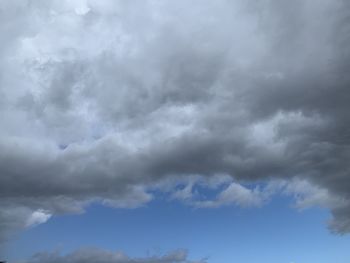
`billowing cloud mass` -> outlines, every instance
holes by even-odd
[[[277,194],[288,194],[295,197],[296,205],[300,209],[316,205],[330,209],[333,217],[329,224],[331,230],[338,233],[350,232],[350,89],[350,50],[348,45],[350,32],[350,2],[343,0],[261,0],[255,1],[229,0],[168,0],[122,1],[2,0],[0,7],[0,239],[5,240],[13,231],[44,222],[52,216],[67,213],[81,213],[90,202],[100,202],[111,207],[132,208],[144,205],[155,197],[154,190],[168,191],[170,197],[196,207],[208,208],[226,205],[261,206]],[[196,185],[220,191],[215,199],[208,199],[193,189]],[[157,262],[182,262],[187,259],[171,260],[159,258]],[[62,261],[62,256],[50,255],[56,263]],[[114,262],[134,262],[129,258]],[[108,259],[120,256],[106,253]],[[80,253],[68,256],[79,258]]]
[[[35,255],[27,261],[22,263],[63,263],[67,262],[72,263],[93,263],[97,262],[104,263],[205,263],[205,260],[193,261],[188,259],[187,251],[183,250],[179,250],[173,251],[168,253],[163,256],[153,256],[146,258],[131,258],[123,253],[121,252],[113,252],[104,250],[96,249],[82,249],[75,251],[70,254],[63,256],[59,252],[45,253],[39,253]]]

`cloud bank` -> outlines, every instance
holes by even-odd
[[[0,145],[0,238],[4,240],[13,231],[47,221],[52,215],[82,212],[90,202],[100,202],[114,207],[133,208],[144,205],[155,197],[151,190],[167,189],[173,197],[199,207],[214,207],[225,205],[257,206],[266,202],[275,190],[277,180],[284,184],[280,191],[295,195],[298,208],[319,205],[329,208],[333,217],[329,225],[336,234],[350,232],[350,150],[349,83],[350,54],[348,44],[350,31],[349,2],[340,0],[302,1],[273,0],[235,1],[156,1],[110,1],[56,1],[4,0],[0,4]],[[192,185],[200,183],[211,188],[229,176],[229,185],[213,200],[199,200],[193,197]],[[273,185],[263,189],[244,187],[245,183],[261,183]],[[185,183],[180,193],[175,186]]]
[[[35,255],[30,259],[21,263],[67,263],[65,262],[74,263],[93,263],[97,262],[104,263],[205,263],[205,260],[194,261],[188,260],[188,254],[186,250],[176,250],[168,253],[162,256],[153,256],[145,258],[131,258],[123,253],[121,252],[114,252],[93,248],[88,249],[83,249],[77,250],[71,253],[66,255],[62,255],[58,252],[44,253],[39,253]]]

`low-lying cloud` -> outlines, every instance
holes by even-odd
[[[49,252],[39,253],[35,255],[30,259],[20,263],[67,263],[65,262],[74,263],[94,263],[98,262],[103,263],[204,263],[207,261],[203,260],[193,261],[188,259],[188,254],[186,250],[177,250],[169,252],[162,256],[153,256],[141,258],[132,258],[128,256],[122,252],[115,252],[93,248],[86,248],[84,249],[80,249],[66,255],[63,255],[58,252]]]
[[[199,207],[215,207],[223,205],[258,206],[264,204],[271,195],[257,188],[247,188],[240,183],[271,182],[281,180],[290,185],[306,182],[288,189],[295,194],[298,207],[321,205],[329,208],[333,217],[329,227],[336,233],[350,232],[349,160],[350,156],[349,74],[350,56],[348,44],[349,28],[349,3],[341,0],[303,1],[240,1],[153,1],[19,1],[9,0],[0,2],[0,199],[0,239],[4,241],[12,231],[44,222],[54,215],[66,213],[81,213],[89,203],[97,201],[115,207],[140,207],[155,198],[151,190],[167,184],[172,197]],[[231,177],[230,185],[213,200],[193,200],[191,185],[179,192],[175,186],[196,176],[210,188],[219,175]]]

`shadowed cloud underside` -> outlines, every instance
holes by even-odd
[[[245,207],[261,207],[277,194],[292,195],[298,208],[320,206],[329,209],[332,215],[329,225],[332,232],[344,234],[350,232],[350,116],[350,95],[349,2],[340,0],[303,1],[271,0],[247,1],[240,0],[120,1],[28,1],[3,0],[0,5],[0,242],[5,241],[13,232],[45,222],[54,215],[81,213],[92,201],[118,208],[138,208],[157,198],[153,191],[161,191],[187,205],[202,209],[233,205]],[[190,262],[184,252],[173,260],[177,253],[154,259],[132,259],[122,254],[96,250],[90,253],[102,254],[114,262]],[[53,254],[41,255],[29,262],[64,262],[81,262],[82,251],[65,256]],[[203,198],[198,189],[221,189],[213,198]]]

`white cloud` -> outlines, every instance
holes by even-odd
[[[244,207],[250,207],[259,206],[263,204],[265,200],[264,194],[257,188],[251,189],[245,187],[237,183],[233,182],[228,187],[218,194],[216,198],[213,200],[195,201],[194,204],[197,207],[205,208],[225,206],[226,205],[234,205]]]
[[[29,217],[26,222],[26,227],[34,226],[40,224],[44,223],[48,220],[49,220],[52,215],[47,212],[40,209],[35,211],[29,216]]]

